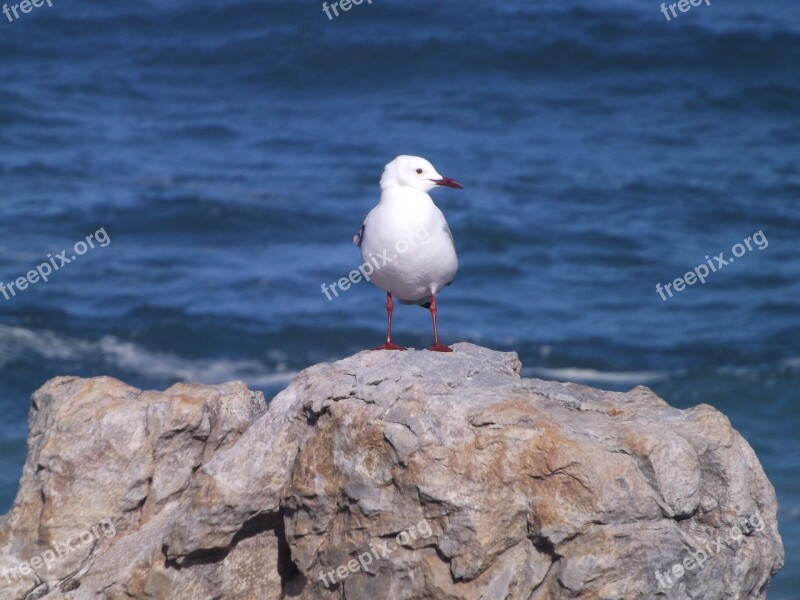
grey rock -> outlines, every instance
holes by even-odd
[[[303,371],[265,410],[263,399],[238,382],[217,386],[177,385],[163,393],[142,392],[111,379],[56,378],[34,394],[30,423],[29,453],[15,506],[0,522],[0,598],[54,598],[409,599],[531,600],[549,598],[765,598],[770,579],[783,565],[783,547],[777,530],[775,493],[751,448],[721,413],[706,405],[677,411],[645,387],[618,394],[577,385],[521,378],[518,356],[459,343],[451,355],[424,351],[363,352],[332,364],[320,364]],[[76,539],[100,524],[105,528],[72,553],[5,585],[2,570],[42,554],[60,540]]]

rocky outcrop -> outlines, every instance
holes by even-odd
[[[266,407],[263,397],[238,382],[215,386],[177,385],[162,393],[140,391],[112,379],[57,378],[34,394],[30,418],[29,453],[15,506],[0,522],[0,598],[207,599],[386,599],[705,598],[763,598],[772,575],[783,565],[783,550],[776,526],[776,496],[752,450],[723,415],[708,405],[677,411],[642,386],[624,394],[521,377],[517,356],[459,343],[451,355],[421,351],[360,353],[343,361],[309,367]]]

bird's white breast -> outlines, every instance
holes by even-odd
[[[391,293],[400,300],[425,302],[454,278],[458,264],[455,249],[443,214],[435,205],[428,194],[406,189],[392,189],[383,191],[380,203],[367,215],[361,247],[363,264],[370,263],[376,268],[370,278],[379,287]]]

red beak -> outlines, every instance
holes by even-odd
[[[436,185],[441,186],[454,188],[459,189],[463,189],[462,185],[453,179],[446,177],[441,178],[443,179],[436,180],[432,180]]]

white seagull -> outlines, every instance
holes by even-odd
[[[451,283],[457,271],[458,263],[452,235],[442,212],[434,203],[428,192],[439,186],[463,188],[457,181],[440,175],[428,160],[418,157],[401,155],[386,165],[380,183],[382,194],[379,202],[369,213],[353,242],[361,249],[363,265],[374,264],[375,268],[370,281],[387,292],[387,342],[374,350],[405,350],[392,342],[393,295],[400,303],[420,305],[430,310],[433,324],[434,343],[430,351],[451,352],[451,348],[438,343],[436,294],[445,286]]]

